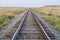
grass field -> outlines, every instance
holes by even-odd
[[[25,11],[25,9],[23,8],[0,8],[0,29],[4,26],[8,24],[9,21],[13,18],[14,18],[14,16],[19,14]]]
[[[43,18],[51,24],[55,26],[56,30],[60,31],[60,9],[51,10],[45,9],[35,8],[37,9],[32,9],[35,11],[40,14]]]
[[[49,15],[42,15],[43,18],[51,24],[54,25],[57,30],[60,31],[60,18],[52,15],[48,16]]]

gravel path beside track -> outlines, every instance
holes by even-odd
[[[9,23],[9,24],[4,27],[0,30],[0,40],[4,40],[3,39],[8,37],[8,39],[10,39],[14,33],[12,32],[15,32],[16,29],[19,24],[16,23],[20,23],[21,20],[24,14],[23,12],[22,14],[16,15]]]

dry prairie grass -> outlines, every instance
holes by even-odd
[[[39,9],[35,10],[37,9],[33,9],[39,13],[48,14],[46,15],[52,14],[53,15],[60,16],[60,9],[51,10],[47,9]]]
[[[0,8],[0,15],[10,15],[14,13],[15,12],[20,12],[20,13],[26,10],[24,9],[26,8]]]
[[[4,26],[8,24],[9,20],[12,20],[10,19],[14,18],[14,16],[19,14],[25,11],[25,8],[0,8],[0,29]]]
[[[60,31],[60,7],[56,7],[55,9],[49,10],[51,8],[47,7],[45,8],[40,8],[32,9],[35,11],[40,14],[43,18],[51,24],[54,25],[57,30]]]

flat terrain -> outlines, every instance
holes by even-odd
[[[56,30],[60,31],[60,6],[54,6],[50,5],[49,7],[48,5],[40,8],[35,8],[34,10],[38,13],[47,21],[51,24],[55,26],[54,27],[56,28]]]
[[[8,24],[10,20],[11,20],[17,15],[25,11],[25,8],[0,8],[0,29],[4,26]]]
[[[3,40],[4,39],[7,38],[8,40],[10,38],[13,36],[14,33],[13,32],[15,32],[16,29],[16,30],[19,24],[18,23],[20,23],[21,20],[24,14],[23,12],[25,11],[25,8],[0,8],[0,11],[2,11],[0,14],[0,24],[1,26],[0,26],[0,40]],[[3,11],[2,11],[3,10]]]

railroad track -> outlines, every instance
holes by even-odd
[[[27,11],[27,12],[21,22],[14,35],[11,40],[54,40],[54,35],[53,37],[52,33],[50,33],[50,31],[43,28],[36,15],[30,11]]]

